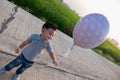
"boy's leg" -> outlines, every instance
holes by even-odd
[[[19,56],[14,59],[14,60],[9,63],[4,67],[6,71],[9,71],[15,67],[16,67],[23,63],[23,59],[22,61],[21,56],[20,54]]]
[[[22,74],[26,69],[30,68],[33,64],[34,63],[23,63],[17,70],[15,76],[14,74],[14,79],[12,80],[20,80],[20,74]]]
[[[34,63],[24,63],[17,69],[16,74],[22,74],[26,69],[30,68],[33,64]]]

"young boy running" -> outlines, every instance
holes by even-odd
[[[18,47],[15,51],[16,55],[17,54],[21,51],[19,50],[22,50],[20,55],[17,57],[12,61],[6,65],[4,67],[0,68],[0,73],[4,73],[3,72],[12,70],[14,68],[20,66],[18,65],[22,65],[16,70],[16,72],[14,76],[13,80],[20,80],[20,76],[24,71],[32,66],[35,61],[37,56],[40,54],[43,49],[46,49],[48,52],[50,56],[53,61],[53,62],[57,67],[58,62],[57,62],[55,54],[54,54],[50,43],[49,40],[52,40],[56,33],[57,27],[57,25],[53,23],[49,22],[46,22],[43,26],[41,32],[41,34],[33,34]]]

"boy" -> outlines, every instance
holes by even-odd
[[[50,56],[53,61],[53,62],[57,67],[58,62],[57,62],[55,54],[54,54],[51,46],[49,41],[47,40],[50,40],[55,36],[57,28],[57,25],[50,22],[46,22],[43,26],[42,29],[41,34],[34,34],[22,43],[15,51],[16,54],[18,54],[21,49],[24,48],[21,52],[21,53],[18,57],[8,64],[2,68],[0,68],[0,73],[2,73],[6,71],[9,71],[14,68],[20,66],[18,65],[22,65],[16,70],[16,72],[14,76],[13,80],[19,80],[20,78],[20,74],[22,74],[26,69],[31,67],[35,61],[37,55],[39,55],[39,53],[40,53],[42,49],[46,48],[46,49],[48,52]]]

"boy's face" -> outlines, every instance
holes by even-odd
[[[42,30],[42,38],[45,40],[49,40],[53,39],[54,35],[55,37],[56,31],[52,29],[48,29],[44,28]]]

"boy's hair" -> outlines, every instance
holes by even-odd
[[[51,29],[55,30],[56,31],[58,26],[54,23],[47,21],[43,26],[42,28]]]

